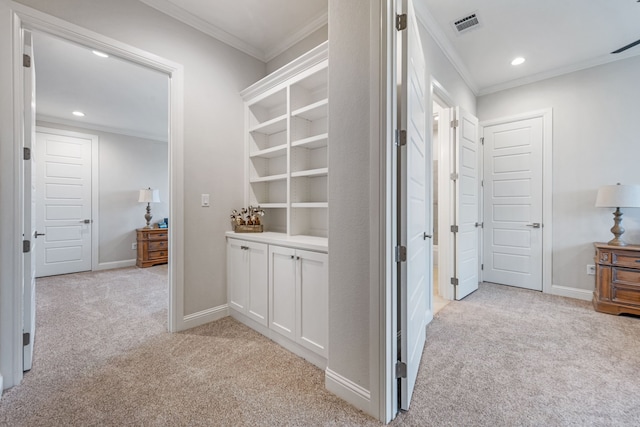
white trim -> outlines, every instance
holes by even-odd
[[[96,271],[99,261],[99,244],[100,240],[99,231],[99,136],[96,135],[41,126],[36,125],[36,133],[46,133],[56,135],[83,139],[87,139],[91,141],[91,178],[92,182],[91,189],[91,218],[92,222],[91,227],[91,269]]]
[[[371,407],[371,395],[370,391],[353,382],[347,378],[328,368],[325,371],[325,385],[327,390],[356,407],[356,408],[368,413]]]
[[[165,144],[168,142],[166,137],[159,136],[133,130],[100,125],[87,122],[44,115],[39,114],[35,117],[37,122],[45,122],[53,124],[57,124],[79,128],[122,135],[140,138],[154,141]]]
[[[593,291],[571,287],[564,286],[552,284],[548,293],[553,295],[571,298],[583,300],[587,301],[591,301],[593,297]]]
[[[542,234],[543,232],[542,263],[543,268],[542,277],[543,293],[554,294],[552,282],[552,265],[553,245],[552,241],[553,213],[552,209],[553,195],[553,108],[547,108],[545,109],[533,111],[501,118],[483,121],[479,124],[484,132],[484,127],[541,117],[543,120],[543,169],[542,173],[543,199],[542,223],[543,223]]]
[[[302,28],[271,49],[267,50],[264,54],[264,62],[270,61],[307,37],[324,26],[328,24],[328,13],[326,12],[314,19]]]
[[[214,25],[196,16],[167,0],[139,0],[147,5],[165,14],[222,42],[263,62],[266,62],[264,53],[260,50]]]
[[[476,95],[478,91],[478,86],[474,81],[471,74],[453,46],[449,41],[445,34],[438,24],[426,5],[426,2],[419,1],[415,1],[414,4],[418,20],[429,33],[432,37],[442,52],[453,66],[472,92]]]
[[[93,269],[93,271],[99,271],[115,269],[123,268],[132,267],[136,265],[136,259],[129,259],[131,260],[116,261],[110,262],[98,263]]]
[[[184,316],[182,322],[184,326],[184,329],[189,329],[195,327],[218,320],[228,316],[229,314],[229,308],[227,304],[224,304],[219,306],[204,310],[191,314]]]
[[[13,102],[0,103],[1,135],[8,141],[14,140],[14,144],[0,144],[4,188],[10,186],[10,190],[0,190],[2,200],[8,202],[11,210],[10,217],[0,225],[0,236],[2,240],[0,296],[3,322],[0,326],[0,362],[7,387],[19,384],[22,379],[22,258],[15,248],[21,247],[23,213],[19,153],[22,149],[22,96],[14,96],[23,92],[22,69],[22,30],[27,29],[40,31],[81,44],[93,47],[110,54],[165,73],[170,76],[169,108],[169,124],[170,132],[169,151],[170,209],[173,226],[169,229],[170,252],[169,265],[169,296],[168,325],[170,333],[185,328],[184,314],[184,208],[181,202],[184,192],[183,124],[184,72],[182,65],[46,14],[12,1],[2,1],[0,5],[3,22],[11,20],[12,28],[1,27],[7,43],[0,44],[2,56],[11,59],[10,63],[0,68],[3,78],[11,76],[11,80],[0,83],[10,98],[13,92]]]

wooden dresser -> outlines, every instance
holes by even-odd
[[[595,243],[596,253],[595,257],[596,269],[596,285],[593,298],[593,305],[596,310],[604,313],[617,314],[626,313],[640,315],[640,246],[633,245],[625,246],[611,246],[604,243]]]
[[[137,234],[137,259],[136,266],[144,268],[159,264],[163,264],[168,262],[168,229],[152,228],[148,229],[142,228],[136,230]]]

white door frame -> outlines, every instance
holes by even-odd
[[[543,191],[542,200],[543,205],[542,214],[542,253],[542,293],[563,294],[560,289],[555,293],[552,281],[552,187],[553,180],[552,177],[553,170],[552,163],[553,129],[552,108],[544,109],[491,120],[485,120],[480,122],[480,130],[484,136],[484,127],[509,123],[522,120],[537,118],[542,118],[543,124],[543,149],[542,193]],[[481,166],[481,170],[484,171],[484,154],[480,155]],[[484,196],[480,201],[480,212],[484,212]],[[481,242],[485,239],[483,227]],[[481,252],[481,259],[484,259],[484,252]],[[482,280],[482,270],[480,273],[480,280]],[[484,221],[483,217],[480,221]]]
[[[92,259],[91,266],[92,272],[99,269],[98,260],[99,262],[99,236],[98,232],[99,228],[99,160],[98,152],[99,148],[99,138],[97,135],[40,126],[36,126],[36,133],[45,133],[91,140],[91,178],[92,182],[91,187],[91,217],[92,221],[91,226],[91,255]]]
[[[22,74],[22,31],[26,29],[43,32],[80,44],[93,47],[105,52],[167,74],[170,80],[169,110],[169,147],[170,215],[173,224],[169,231],[170,244],[168,328],[171,333],[184,328],[184,206],[180,201],[184,192],[183,120],[184,72],[182,65],[12,1],[0,2],[0,20],[13,25],[2,29],[7,42],[0,44],[0,55],[4,58],[11,58],[11,63],[0,68],[0,73],[5,80],[0,85],[5,93],[22,94],[24,90]],[[23,96],[13,96],[13,103],[8,102],[0,104],[0,119],[3,129],[0,133],[4,140],[13,142],[0,149],[0,156],[12,159],[2,164],[12,164],[1,173],[5,183],[13,183],[9,191],[0,190],[0,198],[9,201],[13,211],[0,225],[0,237],[5,236],[0,261],[3,271],[0,277],[1,317],[6,320],[0,326],[0,340],[2,344],[0,354],[0,367],[5,385],[9,387],[19,384],[23,378],[22,365],[22,315],[23,257],[17,248],[22,248],[23,212],[23,161],[21,157],[23,136]],[[9,80],[8,66],[12,68]]]

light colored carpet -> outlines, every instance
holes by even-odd
[[[373,426],[381,425],[324,390],[323,372],[229,317],[176,335],[166,333],[166,265],[144,269],[130,269],[52,277],[37,281],[38,316],[34,366],[21,385],[6,392],[0,402],[0,425],[15,426],[99,425],[192,426],[314,426],[318,425]],[[556,426],[569,425],[636,426],[640,424],[640,318],[610,316],[594,312],[589,303],[484,283],[479,290],[461,302],[452,302],[439,313],[428,328],[427,342],[410,412],[399,415],[392,425],[442,426]]]

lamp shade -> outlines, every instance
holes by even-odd
[[[139,199],[138,201],[142,203],[159,203],[160,201],[159,194],[159,190],[155,189],[147,188],[149,189],[141,189],[139,192]]]
[[[595,206],[600,207],[620,208],[625,207],[640,207],[640,185],[624,185],[618,184],[616,185],[609,185],[601,187],[598,191]]]

